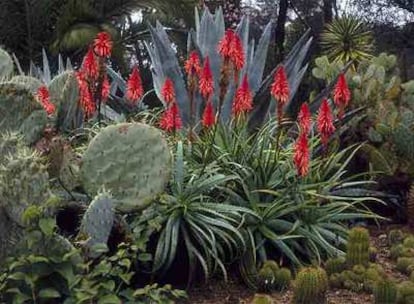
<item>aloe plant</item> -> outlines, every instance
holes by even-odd
[[[264,122],[269,112],[274,110],[275,102],[271,99],[269,90],[277,67],[268,75],[264,76],[264,71],[273,25],[273,20],[266,26],[260,39],[257,44],[254,40],[249,40],[249,22],[248,17],[244,16],[234,32],[240,37],[245,54],[245,63],[238,76],[234,79],[229,79],[227,90],[223,100],[220,100],[220,80],[223,63],[217,47],[225,32],[225,25],[222,8],[217,9],[214,16],[206,7],[200,17],[197,8],[195,30],[191,30],[188,35],[188,51],[197,50],[203,59],[209,58],[214,81],[214,91],[212,99],[216,112],[220,112],[220,119],[224,124],[231,119],[231,108],[236,90],[245,75],[247,76],[251,92],[254,98],[254,108],[249,117],[251,128],[256,127]],[[190,108],[189,91],[186,85],[186,80],[181,70],[176,53],[164,27],[158,22],[155,27],[150,26],[152,42],[146,44],[153,66],[152,72],[155,91],[159,98],[163,101],[161,89],[167,77],[173,81],[176,93],[177,100],[184,126],[188,127],[192,119],[199,120],[204,106],[203,99],[197,93],[194,101],[196,110],[193,116]],[[296,44],[284,61],[279,64],[285,67],[289,82],[290,90],[289,102],[284,111],[288,111],[295,107],[292,102],[307,68],[305,58],[309,50],[312,40],[308,30]]]

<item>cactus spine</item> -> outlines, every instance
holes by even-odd
[[[374,298],[375,304],[392,304],[396,303],[397,297],[397,287],[395,283],[390,280],[380,280],[375,284],[374,291]]]
[[[369,234],[367,229],[360,227],[356,227],[349,231],[346,256],[347,264],[351,267],[355,265],[368,265],[369,261]]]
[[[305,304],[309,303],[316,304],[322,304],[326,303],[326,294],[328,287],[328,280],[326,272],[322,268],[308,267],[302,269],[298,274],[295,281],[295,286],[294,290],[293,303],[296,304]]]
[[[81,172],[81,178],[86,191],[93,197],[103,187],[111,192],[116,203],[116,209],[125,212],[143,209],[150,203],[153,197],[163,190],[170,178],[171,162],[171,154],[167,143],[158,129],[150,126],[138,123],[123,123],[117,125],[113,125],[105,128],[91,141],[83,157]]]
[[[22,218],[23,212],[31,205],[38,205],[44,203],[50,197],[49,184],[49,178],[43,158],[36,152],[27,147],[23,147],[14,154],[9,154],[6,158],[4,164],[0,165],[0,203],[6,212],[9,218],[23,227],[24,225]]]

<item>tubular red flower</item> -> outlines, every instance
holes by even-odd
[[[196,75],[199,76],[202,70],[199,56],[197,52],[198,51],[192,51],[189,56],[185,63],[185,70],[188,76],[192,76]]]
[[[202,96],[207,100],[209,100],[212,95],[214,91],[214,84],[213,77],[209,61],[209,57],[207,56],[204,61],[204,64],[199,82],[199,89]]]
[[[240,71],[243,67],[245,62],[245,56],[242,42],[240,38],[236,33],[233,37],[233,39],[230,50],[230,59],[232,62],[234,66],[236,71]]]
[[[312,119],[310,110],[308,104],[309,103],[303,103],[301,106],[298,116],[298,120],[300,129],[302,133],[307,134],[308,134],[310,130],[311,124]]]
[[[245,61],[245,56],[242,42],[239,36],[232,30],[228,29],[225,33],[221,41],[219,42],[218,49],[219,54],[226,60],[230,61],[233,65],[237,72],[243,68]]]
[[[286,72],[285,71],[284,66],[280,66],[276,71],[273,84],[272,83],[271,90],[271,95],[283,106],[286,104],[289,98],[290,92],[289,84],[287,78]]]
[[[167,104],[172,103],[175,101],[175,93],[174,84],[170,78],[167,78],[165,81],[161,91],[162,96],[164,100]]]
[[[144,92],[142,84],[142,82],[138,68],[138,67],[135,66],[132,71],[130,76],[127,82],[127,88],[126,97],[129,101],[136,102],[140,99],[142,98]]]
[[[307,134],[303,133],[301,133],[295,144],[294,151],[294,155],[293,160],[297,170],[298,175],[302,177],[306,176],[309,172],[310,154]]]
[[[78,82],[80,99],[79,101],[82,108],[84,112],[86,118],[92,116],[96,109],[94,99],[86,81],[84,72],[80,71],[76,72],[76,77]]]
[[[348,87],[345,76],[342,72],[339,76],[336,86],[335,86],[333,98],[336,106],[339,108],[338,116],[341,120],[342,119],[345,109],[349,102],[351,98],[351,93]]]
[[[97,55],[101,57],[109,57],[111,54],[113,44],[111,38],[110,34],[106,32],[99,32],[97,36],[94,41],[94,50]]]
[[[42,105],[48,115],[50,115],[54,113],[55,111],[55,105],[51,102],[50,101],[50,95],[48,90],[46,86],[42,86],[38,89],[37,93],[37,97],[39,101]]]
[[[221,56],[226,59],[229,59],[233,40],[235,35],[234,31],[230,29],[228,29],[227,31],[226,29],[224,36],[219,43],[218,47],[218,51]]]
[[[84,58],[82,67],[86,75],[92,79],[97,79],[99,72],[98,63],[95,57],[95,55],[92,48],[89,48],[89,49]]]
[[[329,138],[334,132],[335,131],[335,127],[333,123],[333,117],[331,109],[328,103],[327,99],[324,99],[320,107],[317,119],[317,123],[318,131],[321,137],[322,144],[325,146],[327,145]]]
[[[207,128],[208,128],[212,127],[215,124],[216,120],[213,105],[211,101],[207,102],[203,115],[202,120],[202,125]]]
[[[104,102],[109,98],[110,92],[110,85],[109,80],[106,74],[104,77],[104,79],[102,85],[102,99]]]
[[[168,132],[176,131],[182,128],[182,123],[178,107],[176,103],[175,102],[171,104],[171,105],[163,114],[161,117],[160,123],[159,124],[162,129]]]
[[[247,77],[247,75],[245,75],[242,81],[241,85],[236,92],[232,107],[232,113],[236,116],[237,116],[243,113],[248,112],[253,108],[253,97],[251,92],[250,89]]]

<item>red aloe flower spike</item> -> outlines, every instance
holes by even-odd
[[[83,71],[79,71],[76,73],[76,77],[78,82],[80,97],[80,104],[85,114],[85,117],[90,117],[95,111],[95,103],[92,94],[89,89],[87,81],[85,79],[85,75]]]
[[[189,56],[185,63],[185,70],[188,76],[192,76],[196,75],[199,76],[202,70],[199,56],[197,52],[198,51],[192,51]]]
[[[110,85],[109,80],[107,76],[108,75],[105,75],[103,80],[102,87],[101,96],[102,94],[102,99],[104,102],[109,98],[110,92]]]
[[[289,98],[290,90],[289,84],[287,78],[286,72],[285,71],[284,66],[280,66],[276,71],[273,84],[272,83],[271,90],[271,95],[283,106],[286,104]]]
[[[127,88],[126,97],[129,101],[136,102],[140,99],[142,98],[144,92],[142,84],[142,82],[138,68],[138,67],[135,66],[132,71],[130,76],[127,82]]]
[[[307,134],[303,133],[301,133],[295,144],[294,151],[294,155],[293,160],[297,170],[298,176],[303,177],[307,175],[309,171],[310,155]]]
[[[298,120],[300,129],[302,133],[307,134],[309,134],[310,129],[312,120],[311,113],[309,108],[308,103],[303,103],[301,106],[298,116]]]
[[[207,128],[213,127],[212,126],[215,124],[216,120],[213,105],[211,101],[208,101],[205,108],[202,119],[202,125]]]
[[[49,92],[46,86],[42,86],[38,89],[37,93],[37,97],[40,102],[48,115],[50,115],[54,113],[55,111],[55,105],[51,102],[50,101],[50,97]]]
[[[175,93],[174,84],[170,78],[167,78],[165,81],[161,91],[162,96],[166,104],[173,103],[175,100]]]
[[[344,114],[345,109],[349,102],[351,98],[351,93],[348,87],[345,76],[342,72],[339,76],[337,83],[334,90],[334,94],[333,98],[336,106],[339,108],[338,117],[340,119],[342,119]]]
[[[280,123],[283,117],[283,108],[289,99],[290,90],[289,85],[287,78],[287,76],[283,65],[277,68],[274,79],[274,81],[271,87],[271,94],[275,99],[277,102],[277,110],[278,120]]]
[[[218,47],[218,51],[221,56],[225,59],[230,59],[231,50],[232,44],[235,34],[233,30],[229,29],[227,31],[226,29],[224,36],[219,43]]]
[[[212,95],[214,91],[214,84],[213,77],[209,61],[209,57],[207,56],[204,61],[204,64],[199,82],[199,89],[202,96],[207,100],[209,100]]]
[[[84,58],[83,63],[83,70],[85,71],[86,75],[92,79],[97,79],[99,72],[98,63],[95,57],[95,55],[92,48],[89,48],[89,49]]]
[[[317,119],[317,123],[318,131],[321,137],[322,144],[325,146],[328,144],[329,137],[334,133],[335,129],[335,127],[333,123],[333,117],[331,109],[328,103],[327,99],[324,99],[320,107]]]
[[[106,32],[99,32],[97,36],[94,41],[94,50],[97,55],[101,57],[109,57],[111,54],[113,43],[110,34]]]
[[[237,34],[234,34],[229,54],[231,62],[232,62],[235,68],[236,72],[240,71],[243,67],[245,63],[245,56],[242,42],[240,38]]]
[[[247,75],[245,75],[240,86],[236,92],[232,107],[232,113],[236,116],[238,116],[243,113],[248,112],[253,109],[253,97],[251,92],[250,89],[247,77]]]
[[[168,132],[180,130],[182,126],[182,123],[178,107],[176,103],[172,103],[170,107],[165,111],[164,112],[162,116],[159,124],[162,129]]]

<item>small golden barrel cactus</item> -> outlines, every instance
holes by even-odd
[[[302,269],[298,274],[295,281],[295,286],[294,290],[293,303],[296,304],[306,304],[310,303],[315,304],[326,304],[326,294],[328,287],[328,278],[325,270],[319,267],[308,267]]]
[[[397,288],[396,283],[388,279],[384,279],[386,280],[378,280],[374,287],[374,298],[375,304],[392,304],[396,303],[397,299]]]
[[[368,230],[362,227],[355,227],[349,231],[348,238],[346,256],[347,264],[351,267],[355,265],[368,265],[369,261],[369,234]]]
[[[251,303],[252,304],[274,304],[273,299],[272,301],[271,297],[265,294],[255,294],[253,299]]]

